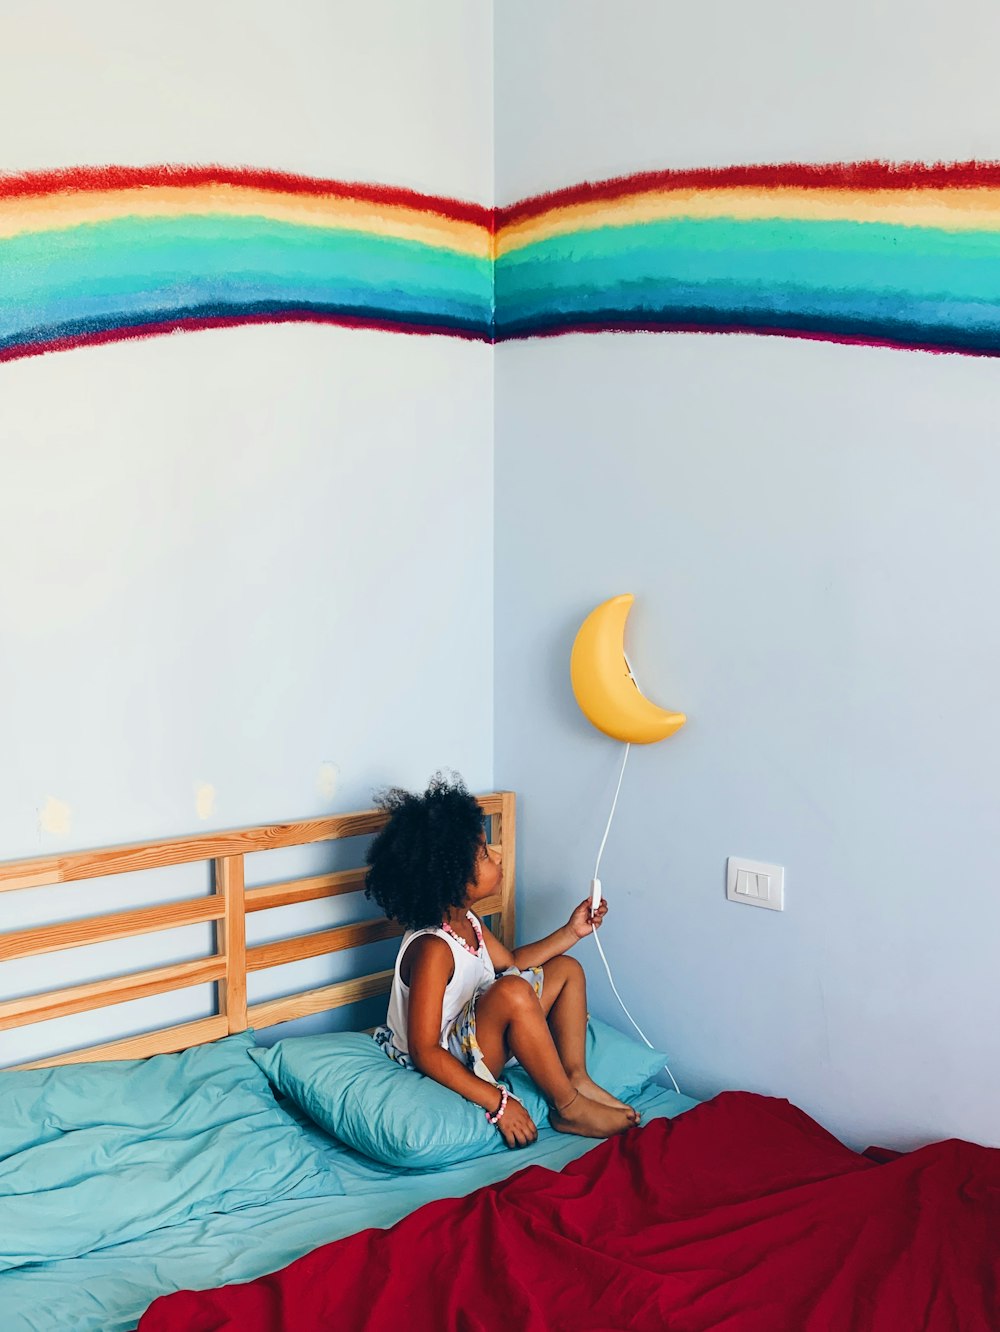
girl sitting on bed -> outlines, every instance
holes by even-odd
[[[375,1038],[391,1058],[428,1076],[479,1106],[512,1149],[535,1142],[538,1130],[521,1102],[497,1078],[514,1055],[550,1102],[549,1121],[556,1130],[602,1139],[639,1124],[639,1114],[589,1079],[585,1062],[587,1010],[584,972],[579,963],[563,954],[600,925],[608,908],[604,900],[592,916],[589,898],[576,907],[566,925],[544,939],[509,951],[474,915],[474,905],[498,892],[502,875],[500,858],[487,846],[481,809],[460,778],[451,785],[438,773],[422,797],[394,787],[376,797],[378,807],[390,813],[388,823],[373,840],[367,854],[366,893],[389,916],[407,927],[397,956],[386,1025],[376,1029]]]

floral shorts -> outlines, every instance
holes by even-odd
[[[488,990],[488,985],[475,993],[458,1015],[447,1032],[447,1049],[477,1076],[490,1083],[498,1086],[497,1080],[487,1066],[476,1037],[476,1005],[480,996]],[[412,1061],[408,1055],[398,1050],[393,1041],[391,1029],[384,1025],[374,1030],[374,1038],[388,1056],[405,1067],[414,1068]],[[512,966],[496,976],[520,976],[530,983],[537,997],[541,998],[543,983],[543,971],[541,967],[531,967],[522,970]]]

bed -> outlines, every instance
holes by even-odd
[[[391,968],[257,1002],[247,1002],[247,975],[296,960],[357,951],[400,932],[384,918],[353,921],[248,947],[247,914],[360,892],[361,866],[247,886],[246,858],[259,852],[370,836],[385,816],[369,811],[0,865],[0,894],[202,861],[212,864],[212,893],[0,934],[0,959],[28,958],[198,922],[213,924],[216,944],[206,957],[0,1002],[0,1031],[206,982],[217,988],[216,1014],[126,1039],[76,1050],[0,1072],[0,1324],[4,1331],[144,1332],[347,1328],[661,1329],[748,1332],[996,1332],[1000,1325],[1000,1152],[965,1143],[939,1143],[910,1154],[851,1152],[787,1101],[732,1091],[700,1105],[659,1085],[651,1053],[595,1024],[595,1051],[643,1112],[643,1126],[602,1145],[541,1129],[533,1147],[509,1153],[491,1137],[480,1150],[431,1166],[387,1164],[323,1128],[275,1075],[280,1052],[336,1050],[363,1063],[375,1043],[361,1033],[291,1038],[262,1051],[258,1035],[281,1024],[387,993]],[[514,940],[515,798],[509,791],[478,798],[505,867],[501,891],[482,910],[505,943]],[[379,1056],[379,1077],[389,1066],[411,1096],[418,1078]]]

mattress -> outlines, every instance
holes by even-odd
[[[130,1332],[154,1297],[174,1290],[207,1288],[251,1279],[281,1267],[322,1244],[370,1227],[387,1227],[433,1199],[462,1196],[534,1164],[557,1170],[595,1146],[595,1142],[540,1127],[538,1141],[530,1147],[478,1159],[431,1172],[405,1172],[381,1166],[337,1144],[301,1116],[302,1129],[334,1164],[345,1194],[281,1201],[181,1223],[74,1259],[22,1268],[0,1274],[0,1326],[10,1332]],[[645,1121],[658,1116],[672,1117],[694,1106],[696,1101],[655,1085],[634,1099]]]

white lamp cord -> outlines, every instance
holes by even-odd
[[[654,1048],[628,1010],[615,985],[613,977],[598,936],[599,930],[595,928],[591,932],[608,976],[609,982],[615,996],[632,1025],[649,1048]],[[599,864],[612,822],[630,748],[630,741],[625,747],[625,753],[609,818],[597,857],[594,875],[595,880],[599,879]],[[668,1065],[664,1065],[675,1091],[680,1095],[680,1090]]]

